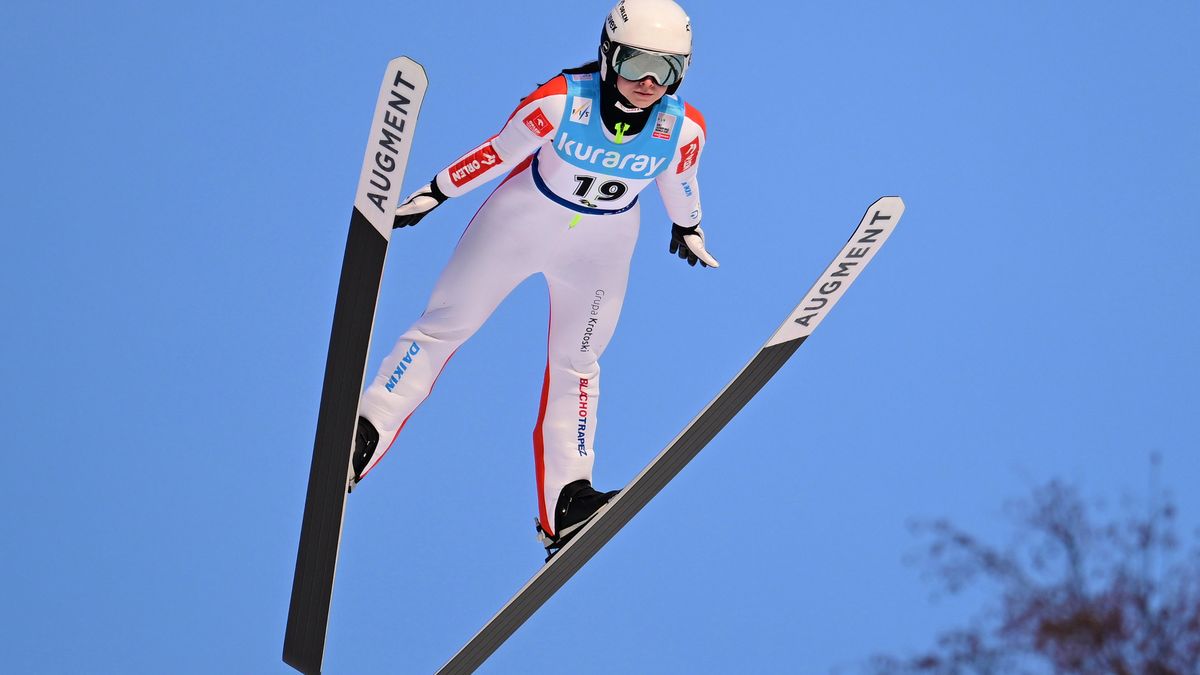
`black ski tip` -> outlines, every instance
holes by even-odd
[[[305,675],[320,675],[321,671],[321,663],[314,663],[303,655],[289,654],[289,649],[285,646],[282,659],[284,663],[301,673]]]

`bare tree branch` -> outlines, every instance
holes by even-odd
[[[1173,499],[1152,480],[1149,505],[1141,511],[1126,505],[1123,518],[1095,524],[1076,488],[1057,480],[1034,488],[1031,495],[1008,509],[1018,528],[1017,542],[999,546],[984,542],[945,519],[914,525],[914,533],[926,542],[919,560],[936,585],[953,595],[984,581],[999,590],[999,612],[982,612],[970,627],[945,631],[930,651],[905,658],[877,654],[866,667],[877,675],[982,675],[1022,673],[1145,675],[1194,675],[1200,671],[1200,536],[1186,556],[1181,555]],[[1152,461],[1155,472],[1159,463],[1157,456]]]

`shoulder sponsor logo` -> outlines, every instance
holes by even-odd
[[[456,187],[460,187],[501,162],[490,141],[473,153],[461,159],[449,168],[449,174],[452,182]]]
[[[667,113],[659,112],[657,118],[652,136],[659,139],[670,140],[676,121],[676,116]]]
[[[539,137],[545,137],[549,132],[553,130],[553,126],[544,114],[540,108],[535,108],[535,110],[525,117],[523,121],[527,128]]]
[[[676,169],[677,173],[682,173],[691,168],[697,161],[699,150],[699,138],[695,138],[681,149],[681,159]]]
[[[589,81],[593,80],[593,73],[577,73],[571,75],[571,79],[578,82],[585,81]]]
[[[592,109],[592,99],[585,97],[575,97],[572,104],[572,108],[569,120],[573,122],[585,124],[589,122]]]
[[[555,147],[561,156],[573,159],[583,163],[601,166],[608,169],[626,170],[633,173],[639,173],[648,179],[656,176],[667,159],[643,154],[623,153],[596,147],[569,138],[569,134],[562,132]]]

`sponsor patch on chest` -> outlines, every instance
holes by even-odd
[[[661,111],[657,116],[654,127],[653,138],[667,140],[671,139],[676,120],[676,116]]]
[[[668,160],[666,158],[637,153],[624,153],[573,140],[565,132],[560,134],[555,147],[561,156],[577,166],[591,165],[599,169],[614,169],[647,178],[651,178],[658,174],[661,166]]]
[[[587,124],[590,120],[590,116],[592,111],[592,99],[584,97],[576,97],[573,101],[569,121],[577,123]]]

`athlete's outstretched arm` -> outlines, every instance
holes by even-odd
[[[555,127],[561,119],[565,105],[567,90],[565,76],[558,75],[523,99],[498,133],[466,153],[437,173],[431,183],[419,189],[397,208],[394,227],[401,227],[414,224],[448,198],[460,196],[510,170],[539,147],[552,139]]]
[[[668,170],[659,175],[656,181],[667,212],[673,223],[669,251],[694,266],[698,262],[707,267],[718,267],[719,263],[707,252],[704,242],[704,233],[700,226],[702,215],[699,184],[697,177],[699,161],[706,139],[706,128],[703,116],[693,107],[685,104],[685,118],[682,126],[679,144]]]

